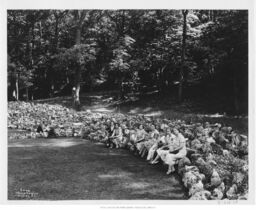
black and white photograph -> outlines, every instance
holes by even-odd
[[[249,134],[249,9],[169,9],[142,9],[96,9],[81,8],[77,9],[53,9],[49,4],[49,9],[6,9],[7,38],[6,69],[0,69],[6,72],[7,98],[7,126],[7,201],[28,201],[112,200],[175,201],[191,202],[198,201],[247,202],[254,189],[249,183],[250,166],[249,161],[251,153],[255,152]]]

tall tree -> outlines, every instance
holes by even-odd
[[[81,34],[82,26],[86,13],[83,9],[83,11],[79,10],[75,10],[77,11],[74,11],[75,29],[76,30],[75,41],[75,45],[77,45],[77,46],[81,44]],[[75,89],[76,87],[75,93],[74,100],[74,104],[79,110],[80,104],[80,100],[79,95],[80,91],[81,73],[81,66],[79,65],[78,64],[76,69],[75,76]]]
[[[64,95],[71,92],[72,86],[76,87],[76,91],[74,103],[80,104],[79,96],[81,91],[90,91],[96,86],[100,88],[106,87],[120,90],[122,81],[129,83],[139,83],[145,91],[156,87],[161,92],[172,94],[178,84],[178,95],[179,101],[186,97],[190,97],[190,92],[196,84],[202,85],[200,97],[204,95],[210,98],[225,98],[225,107],[238,111],[242,109],[243,101],[247,101],[246,86],[248,82],[248,45],[248,15],[245,11],[229,10],[231,11],[188,10],[106,10],[102,11],[90,10],[8,10],[8,54],[10,58],[8,68],[9,93],[18,92],[15,83],[19,86],[19,98],[23,101],[27,89],[30,95],[34,93],[36,98],[43,98],[60,94]],[[224,91],[216,91],[220,89]]]
[[[188,10],[182,10],[183,20],[183,25],[182,42],[182,48],[181,61],[180,76],[179,83],[179,87],[178,96],[179,102],[182,102],[183,96],[183,91],[184,75],[185,58],[186,48],[186,44],[187,28],[187,18]]]

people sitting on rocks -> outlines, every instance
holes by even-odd
[[[115,127],[110,137],[109,138],[111,142],[110,148],[113,148],[115,146],[117,148],[121,147],[121,144],[123,136],[122,130],[118,123],[117,124],[116,122]]]
[[[113,148],[114,146],[111,140],[110,135],[111,137],[113,133],[115,128],[115,125],[113,121],[108,121],[107,123],[107,127],[106,129],[108,133],[108,138],[106,142],[106,146],[108,147],[112,147]]]
[[[181,159],[186,156],[187,151],[186,150],[186,141],[184,137],[178,130],[179,129],[174,128],[173,131],[174,137],[171,137],[170,134],[167,134],[168,142],[168,149],[166,150],[161,148],[156,152],[158,153],[157,157],[153,160],[152,164],[156,164],[161,157],[162,161],[168,165],[168,169],[167,174],[171,174],[170,173],[175,171],[174,165],[177,163],[177,160]]]
[[[121,144],[121,148],[127,148],[129,143],[130,137],[130,130],[125,126],[123,129],[123,138]]]
[[[43,128],[41,124],[40,123],[37,127],[36,132],[36,136],[39,137],[44,137],[44,133]]]
[[[51,138],[56,138],[57,136],[55,132],[55,129],[52,127],[50,127],[48,132],[48,136],[46,137]]]
[[[159,148],[165,145],[166,142],[165,141],[164,135],[161,133],[159,133],[154,141],[154,143],[150,148],[148,152],[147,159],[150,162],[148,163],[153,163],[154,157],[157,150]]]
[[[143,150],[144,141],[146,140],[145,137],[146,133],[144,129],[142,124],[140,124],[138,128],[136,130],[136,139],[135,143],[136,147],[137,150],[139,155],[141,155]]]
[[[50,127],[45,123],[47,122],[42,122],[42,124],[38,124],[36,131],[36,137],[43,137],[47,138],[50,130]]]
[[[239,192],[244,199],[245,195],[240,189],[248,189],[248,156],[248,138],[244,135],[238,134],[229,127],[218,124],[211,125],[210,123],[191,123],[187,124],[183,121],[179,120],[156,119],[142,116],[131,116],[119,114],[112,114],[100,115],[96,117],[91,113],[69,113],[65,108],[60,108],[56,111],[48,111],[55,115],[54,118],[42,117],[37,121],[33,120],[40,110],[37,105],[27,105],[32,109],[34,113],[30,113],[27,119],[25,115],[26,111],[16,114],[16,108],[8,116],[8,128],[26,129],[31,132],[31,136],[24,133],[14,137],[22,139],[40,137],[54,137],[51,133],[64,137],[74,137],[74,118],[76,123],[79,122],[76,126],[81,126],[78,136],[96,142],[101,142],[112,148],[126,148],[132,152],[139,154],[143,157],[147,156],[147,160],[153,163],[156,163],[161,160],[168,165],[167,175],[175,171],[174,165],[178,164],[178,173],[182,178],[185,187],[188,188],[188,192],[191,199],[239,199]],[[62,120],[58,113],[68,116],[66,121]],[[47,115],[45,105],[40,105],[44,110],[42,116]],[[234,172],[242,173],[236,179]]]
[[[159,159],[165,154],[170,153],[170,151],[173,151],[175,146],[174,143],[174,141],[175,135],[170,132],[172,131],[168,128],[166,131],[166,133],[164,137],[163,136],[164,140],[164,145],[162,147],[158,148],[156,152],[157,152],[157,156],[153,162],[154,163]]]
[[[152,125],[151,126],[151,130],[145,137],[146,141],[144,141],[143,146],[141,153],[141,157],[143,158],[147,153],[148,155],[148,153],[150,149],[156,142],[159,136],[159,132],[156,128],[154,124]]]

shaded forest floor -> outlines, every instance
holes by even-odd
[[[13,200],[23,199],[19,194],[22,190],[26,190],[30,193],[35,193],[33,197],[30,197],[24,199],[42,200],[87,200],[104,199],[109,200],[113,199],[142,200],[146,199],[173,200],[185,199],[183,186],[177,174],[166,176],[166,168],[161,165],[151,165],[142,159],[131,154],[126,150],[107,149],[103,144],[96,144],[85,140],[70,138],[60,138],[56,139],[29,139],[21,141],[19,140],[9,140],[8,145],[8,199]]]
[[[194,100],[185,100],[180,105],[174,97],[166,96],[159,96],[157,92],[149,92],[145,94],[138,95],[131,95],[123,100],[118,99],[118,93],[113,91],[114,92],[101,92],[82,94],[80,98],[81,102],[81,110],[89,110],[93,112],[97,112],[110,113],[114,112],[119,113],[135,115],[142,114],[149,116],[165,118],[185,120],[187,122],[201,122],[220,123],[227,126],[231,126],[235,130],[242,134],[248,134],[248,116],[241,116],[227,115],[224,113],[218,113],[214,104],[208,101]],[[70,108],[72,107],[72,100],[71,96],[67,96],[63,97],[59,97],[34,101],[41,103],[60,104]]]

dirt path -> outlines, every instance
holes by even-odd
[[[8,198],[12,200],[21,199],[24,194],[29,194],[27,199],[46,200],[75,200],[80,199],[84,200],[97,199],[120,199],[124,200],[147,199],[159,199],[163,200],[180,199],[184,199],[184,190],[177,176],[175,175],[168,176],[165,174],[166,170],[163,166],[154,166],[150,165],[144,160],[129,153],[130,151],[104,148],[104,145],[91,143],[92,142],[76,139],[37,139],[35,140],[15,140],[9,141],[8,150]]]
[[[193,101],[188,102],[184,102],[181,104],[177,103],[173,98],[164,97],[159,99],[157,95],[145,95],[141,96],[137,95],[128,99],[121,101],[115,98],[116,94],[110,92],[98,93],[82,94],[80,98],[81,100],[81,110],[89,110],[93,112],[110,113],[120,113],[132,115],[144,114],[145,115],[155,117],[162,117],[166,118],[184,120],[188,122],[199,122],[203,123],[207,121],[213,124],[220,123],[226,126],[230,126],[236,131],[241,134],[248,135],[248,116],[238,116],[226,115],[222,112],[211,111],[207,110],[205,106],[203,108],[201,103]],[[46,99],[34,101],[39,103],[60,104],[67,107],[72,107],[72,97],[55,97],[57,98]],[[210,105],[207,107],[215,107]]]

